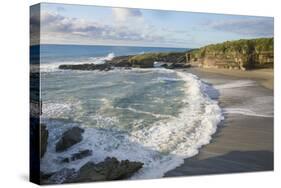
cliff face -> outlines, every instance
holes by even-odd
[[[273,38],[259,38],[261,39],[241,40],[233,41],[229,41],[218,44],[214,44],[210,45],[197,49],[191,51],[187,53],[188,60],[191,64],[195,64],[202,67],[224,68],[231,69],[239,69],[243,70],[259,68],[273,68],[274,59],[273,44]]]

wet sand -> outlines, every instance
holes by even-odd
[[[263,73],[259,72],[255,76],[254,72],[242,72],[236,73],[236,71],[232,72],[221,70],[204,70],[196,68],[185,71],[190,72],[198,76],[199,78],[217,88],[227,88],[225,89],[214,89],[214,94],[213,98],[217,98],[224,112],[224,119],[218,127],[218,129],[210,143],[200,149],[199,154],[191,158],[186,159],[184,164],[166,173],[164,177],[173,177],[195,175],[213,174],[228,173],[243,172],[264,171],[273,170],[273,119],[268,112],[273,110],[273,90],[268,88],[273,88],[273,72]],[[239,87],[234,84],[242,82],[251,81],[254,83]],[[249,111],[243,109],[249,106],[253,111],[257,111],[257,114],[246,113]],[[226,87],[229,82],[234,87],[229,89]],[[238,111],[232,109],[242,109]]]
[[[194,68],[194,70],[196,70],[199,72],[211,73],[215,73],[219,75],[233,76],[234,77],[245,79],[245,78],[250,79],[256,80],[257,81],[263,86],[267,88],[272,90],[274,87],[274,70],[272,69],[263,69],[246,71],[236,70],[221,69],[209,68]]]

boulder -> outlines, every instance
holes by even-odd
[[[78,127],[74,127],[64,132],[60,140],[57,142],[56,147],[56,152],[60,152],[64,151],[75,144],[76,144],[82,140],[82,134],[84,131],[84,129]]]
[[[63,159],[62,162],[64,163],[68,163],[72,161],[79,160],[92,155],[92,150],[84,150],[80,151],[71,155],[72,156]]]
[[[130,177],[136,172],[143,167],[143,163],[139,162],[132,162],[128,160],[122,160],[121,162],[119,161],[115,158],[114,157],[110,158],[108,157],[104,161],[97,164],[93,163],[94,162],[89,162],[82,166],[77,173],[77,176],[73,179],[67,182],[84,182],[99,181],[114,180],[118,180],[125,179]]]
[[[40,124],[41,128],[40,143],[40,157],[42,158],[44,155],[47,149],[48,137],[49,133],[46,127],[46,125],[42,124]]]

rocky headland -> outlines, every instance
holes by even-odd
[[[265,68],[273,68],[274,60],[274,43],[273,45],[274,39],[272,38],[258,38],[258,39],[227,41],[222,43],[209,45],[196,49],[192,50],[187,53],[188,61],[193,65],[205,68],[221,68],[226,69],[247,70]]]
[[[186,53],[184,52],[171,52],[167,53],[147,53],[135,55],[127,56],[121,56],[115,57],[111,60],[107,60],[104,64],[95,64],[91,63],[85,64],[64,64],[59,66],[59,69],[72,70],[94,70],[107,71],[111,70],[116,67],[131,68],[153,68],[155,62],[162,62],[161,66],[169,69],[182,68],[189,68],[190,66],[186,60]]]
[[[244,39],[232,41],[228,41],[221,43],[208,45],[198,49],[194,49],[184,52],[170,52],[152,53],[148,53],[126,56],[121,56],[115,57],[111,60],[107,60],[104,64],[70,64],[60,65],[58,69],[81,70],[93,70],[108,71],[114,69],[115,67],[132,68],[151,68],[155,67],[155,62],[161,62],[160,66],[168,69],[187,68],[193,66],[205,68],[236,69],[234,70],[247,70],[265,68],[273,68],[274,62],[274,43],[274,38],[259,38],[257,39],[250,39],[248,40]]]

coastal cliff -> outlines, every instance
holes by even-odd
[[[134,55],[118,56],[110,60],[106,60],[104,64],[96,64],[92,63],[84,64],[78,64],[60,65],[58,69],[85,70],[97,70],[106,71],[111,70],[115,67],[136,68],[153,68],[155,62],[160,62],[162,67],[170,69],[179,68],[188,68],[191,66],[197,66],[205,68],[219,68],[226,69],[245,70],[265,68],[273,68],[274,64],[274,38],[259,38],[257,39],[250,39],[248,40],[244,39],[232,41],[227,41],[222,43],[209,45],[196,49],[185,52],[171,52],[147,53]]]
[[[217,44],[213,44],[189,51],[187,54],[188,60],[192,65],[194,65],[205,68],[217,68],[236,69],[245,70],[261,68],[273,68],[274,60],[273,44],[274,40],[273,38],[261,38],[257,39],[253,39],[247,40],[243,39],[234,41],[228,41],[221,43]]]
[[[187,64],[186,57],[186,52],[160,52],[158,53],[148,53],[126,56],[117,56],[110,60],[106,60],[104,64],[95,64],[91,63],[85,64],[64,64],[59,66],[59,69],[78,70],[94,70],[107,71],[111,70],[115,67],[136,68],[153,68],[155,62],[161,62],[163,63],[163,67],[171,69],[178,68],[187,68],[191,65]]]

